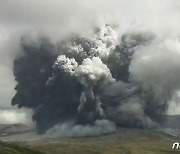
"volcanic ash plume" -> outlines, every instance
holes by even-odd
[[[154,34],[149,32],[129,33],[118,35],[117,30],[115,26],[106,25],[99,28],[95,28],[93,36],[85,37],[76,35],[57,43],[52,43],[49,39],[42,37],[37,40],[32,41],[26,36],[22,37],[21,44],[24,54],[14,61],[14,74],[18,83],[16,87],[17,92],[11,103],[20,107],[28,107],[34,110],[33,120],[35,120],[37,125],[37,130],[41,133],[54,134],[54,131],[61,136],[73,136],[77,137],[84,136],[91,136],[110,133],[115,131],[117,126],[123,127],[140,128],[147,128],[156,127],[162,125],[155,119],[159,116],[165,114],[174,96],[180,88],[180,43],[179,39],[160,39]]]
[[[115,81],[112,77],[112,76],[108,68],[105,64],[104,65],[99,57],[93,57],[92,59],[88,58],[83,60],[82,64],[78,66],[78,67],[75,71],[75,75],[78,79],[82,85],[83,90],[80,97],[80,104],[78,108],[78,112],[80,113],[85,111],[88,112],[83,114],[88,114],[88,116],[90,119],[94,119],[94,120],[99,117],[99,118],[103,116],[103,110],[101,107],[101,106],[100,96],[98,96],[98,91],[96,94],[94,91],[95,85],[96,87],[98,83],[99,84],[102,86],[104,86],[110,83]],[[90,105],[91,107],[93,109],[90,109]]]

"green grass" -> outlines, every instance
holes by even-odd
[[[0,142],[0,154],[44,154],[43,152],[39,152],[34,150],[29,149],[29,148],[18,146],[16,144],[12,144],[8,143]]]
[[[116,133],[108,135],[98,136],[100,137],[72,138],[68,138],[46,139],[41,139],[24,143],[16,143],[22,145],[23,145],[35,150],[39,150],[47,154],[180,154],[180,150],[172,150],[171,148],[174,141],[180,142],[180,138],[172,137],[156,131],[149,130],[127,129],[119,129]],[[14,146],[15,145],[6,145],[10,152],[2,153],[0,150],[0,154],[41,154],[39,153],[30,151],[30,149],[26,149]],[[15,150],[22,152],[20,153],[12,151],[12,153],[10,150]],[[25,151],[20,151],[22,150],[27,150]]]
[[[180,150],[172,150],[171,148],[174,141],[180,141],[176,138],[171,137],[162,133],[156,132],[158,131],[146,130],[125,129],[121,129],[116,133],[114,134],[97,137],[73,139],[59,139],[46,141],[42,142],[38,145],[38,143],[32,146],[34,149],[38,149],[45,152],[47,154],[180,154]]]

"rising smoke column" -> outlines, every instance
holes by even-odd
[[[55,60],[56,56],[54,47],[49,41],[49,40],[43,38],[35,41],[35,40],[31,41],[28,36],[24,36],[21,40],[21,44],[23,51],[24,51],[23,56],[21,56],[14,61],[14,71],[15,79],[18,83],[14,90],[18,91],[12,100],[12,105],[18,105],[19,108],[24,107],[31,108],[35,110],[35,113],[33,117],[34,120],[37,121],[38,125],[37,124],[38,129],[40,132],[39,128],[42,124],[43,126],[43,121],[44,117],[47,121],[48,118],[42,110],[50,110],[51,107],[48,105],[46,94],[46,90],[44,85],[46,82],[52,70],[52,66]],[[48,117],[53,116],[51,113]],[[47,122],[46,125],[48,125]]]
[[[14,65],[14,73],[18,84],[16,87],[17,92],[11,103],[20,107],[26,107],[33,108],[35,112],[32,118],[36,121],[38,131],[42,133],[57,124],[58,125],[47,132],[52,132],[58,129],[64,131],[65,127],[74,136],[80,136],[93,135],[98,135],[115,131],[115,125],[134,128],[150,128],[158,125],[157,117],[165,113],[174,95],[180,89],[179,74],[179,39],[172,39],[158,40],[155,34],[142,32],[140,33],[129,33],[119,36],[113,27],[106,25],[96,29],[91,37],[84,37],[77,35],[56,44],[52,44],[49,40],[43,38],[35,41],[31,41],[26,37],[22,38],[21,43],[24,54],[15,60]],[[106,123],[110,126],[104,131]],[[78,132],[80,131],[84,132],[84,134]]]
[[[142,97],[142,91],[140,86],[135,84],[132,79],[132,75],[129,68],[133,59],[133,55],[137,52],[139,52],[139,49],[143,47],[145,48],[150,45],[154,38],[154,35],[150,33],[133,33],[131,34],[130,33],[122,35],[120,44],[116,46],[115,50],[109,56],[107,60],[107,65],[111,71],[113,76],[117,81],[105,89],[103,96],[104,106],[107,117],[113,121],[119,126],[130,127],[135,127],[142,128],[151,127],[155,125],[149,117],[144,108],[146,101]]]
[[[168,108],[169,102],[179,89],[180,85],[179,78],[180,69],[179,71],[180,65],[179,60],[180,56],[179,52],[180,46],[179,38],[175,38],[169,39],[170,38],[163,40],[159,43],[155,42],[152,45],[145,48],[140,49],[139,52],[135,53],[129,69],[130,73],[133,75],[132,79],[141,87],[143,94],[143,98],[146,102],[146,108],[145,110],[153,115],[162,114]]]
[[[78,94],[80,87],[72,78],[68,80],[61,72],[58,72],[58,76],[54,82],[47,86],[47,80],[51,75],[53,71],[52,67],[58,55],[57,51],[56,46],[51,43],[48,39],[42,38],[35,41],[31,41],[26,35],[21,41],[22,48],[24,52],[23,55],[18,58],[14,61],[14,73],[16,77],[16,80],[18,83],[16,87],[17,92],[12,101],[12,105],[17,105],[21,108],[22,107],[26,107],[34,109],[34,113],[33,118],[37,123],[37,128],[40,133],[42,133],[47,129],[63,119],[69,118],[69,116],[75,115],[75,112],[78,105],[79,94]],[[71,104],[69,103],[74,102]]]
[[[17,92],[12,101],[13,106],[17,104],[20,108],[25,107],[33,108],[35,112],[33,118],[37,123],[38,132],[43,132],[50,127],[57,123],[65,121],[73,118],[77,119],[77,123],[81,124],[94,123],[96,119],[103,118],[104,114],[101,105],[100,95],[101,95],[103,86],[107,85],[114,81],[108,68],[98,56],[105,58],[112,52],[115,47],[115,43],[117,40],[117,36],[110,26],[106,26],[98,30],[91,38],[75,37],[59,44],[53,44],[47,39],[43,38],[33,41],[26,36],[22,37],[21,43],[24,54],[15,60],[14,65],[14,73],[18,84],[16,87]],[[103,49],[104,53],[101,52]]]
[[[92,59],[86,58],[88,59],[84,59],[84,60],[80,66],[75,70],[75,75],[83,86],[83,90],[81,94],[80,100],[80,104],[78,108],[78,112],[80,113],[82,117],[88,117],[88,119],[86,118],[87,119],[81,118],[86,122],[88,122],[90,120],[94,119],[94,120],[98,118],[103,117],[104,113],[103,114],[103,109],[101,108],[100,93],[95,94],[94,91],[95,86],[98,84],[102,87],[108,84],[115,82],[115,79],[113,79],[110,72],[108,68],[105,64],[102,63],[101,59],[97,57],[93,57]]]
[[[79,82],[82,86],[82,90],[81,95],[79,99],[80,104],[79,105],[77,111],[79,115],[78,121],[81,123],[92,123],[98,118],[103,118],[103,109],[101,108],[100,93],[95,94],[94,89],[97,85],[103,87],[103,85],[107,85],[116,80],[112,78],[110,71],[107,66],[103,63],[99,57],[106,58],[115,47],[115,43],[117,40],[117,35],[110,26],[100,28],[97,33],[88,41],[85,39],[80,40],[80,44],[75,42],[79,42],[79,40],[70,44],[73,46],[68,47],[66,55],[72,57],[72,55],[77,55],[73,57],[77,58],[77,63],[74,58],[69,58],[64,55],[59,55],[53,67],[55,70],[59,70],[59,72],[63,72],[69,76],[75,76]],[[52,81],[56,78],[57,74],[56,72],[49,78],[48,83]],[[79,67],[78,65],[79,62]]]

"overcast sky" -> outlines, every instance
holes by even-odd
[[[13,65],[13,61],[16,55],[20,50],[19,43],[19,39],[23,33],[29,33],[38,35],[38,33],[46,33],[51,38],[56,41],[60,39],[64,36],[72,32],[82,33],[84,35],[90,35],[93,26],[109,23],[118,24],[120,34],[128,31],[135,30],[141,31],[146,30],[156,32],[160,35],[179,35],[180,29],[180,1],[178,0],[0,0],[0,117],[9,115],[5,111],[11,109],[13,113],[9,117],[15,116],[19,117],[20,121],[25,121],[25,113],[22,117],[23,112],[18,113],[14,107],[11,107],[11,100],[15,93],[14,88],[16,84],[12,71]],[[13,122],[9,120],[13,118],[0,118],[0,122]],[[1,120],[3,119],[7,119],[6,121]]]

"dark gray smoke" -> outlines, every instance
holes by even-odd
[[[15,89],[17,92],[12,101],[12,105],[17,105],[21,108],[22,107],[32,108],[34,111],[33,120],[36,121],[37,129],[41,134],[50,129],[47,134],[59,130],[59,135],[71,133],[64,136],[87,136],[105,134],[115,131],[115,126],[134,128],[147,128],[156,127],[161,125],[157,119],[166,113],[169,104],[171,100],[180,87],[179,72],[180,65],[179,61],[180,57],[179,50],[179,40],[175,40],[171,39],[158,42],[155,34],[147,33],[130,33],[122,35],[119,40],[116,28],[106,25],[95,30],[92,36],[88,38],[76,35],[58,43],[53,43],[45,37],[41,37],[36,40],[32,40],[25,36],[21,37],[21,44],[24,54],[14,60],[14,74],[18,83]]]
[[[0,7],[0,108],[0,122],[7,123],[27,121],[26,110],[19,113],[14,107],[10,107],[10,102],[12,97],[12,105],[32,110],[33,117],[39,133],[43,133],[52,134],[55,130],[61,137],[63,133],[66,136],[88,136],[104,134],[114,132],[117,126],[142,128],[158,126],[162,125],[161,121],[165,121],[164,114],[179,114],[180,83],[179,79],[180,71],[180,53],[179,8],[180,4],[179,0],[160,0],[156,1],[148,0],[112,0],[91,0],[91,2],[84,0],[31,0],[27,1],[19,0],[2,0]],[[15,83],[13,76],[12,67],[14,68]],[[12,89],[16,85],[15,91]]]

